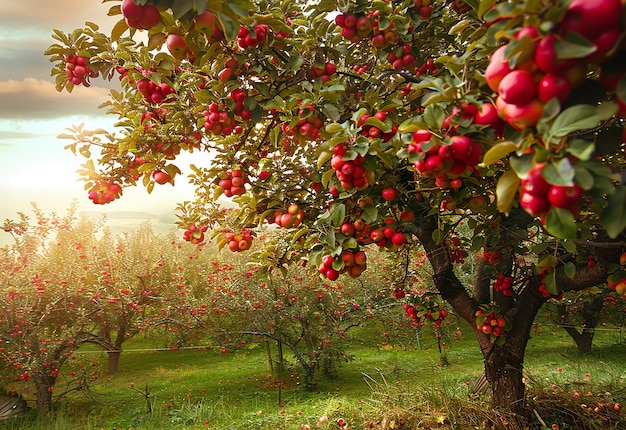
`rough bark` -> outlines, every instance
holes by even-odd
[[[50,375],[46,375],[38,372],[33,378],[36,386],[36,408],[38,412],[47,412],[51,411],[53,406],[52,397],[54,386],[56,381],[56,377]]]
[[[120,350],[110,350],[105,352],[108,354],[107,373],[112,374],[116,373],[118,371],[119,361],[122,351]]]

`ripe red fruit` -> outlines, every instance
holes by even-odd
[[[517,130],[521,130],[525,128],[536,126],[542,116],[544,104],[536,98],[529,103],[525,105],[506,104],[506,114],[505,118],[507,122]]]
[[[402,222],[406,222],[410,223],[414,221],[415,221],[415,215],[413,211],[409,210],[404,210],[399,216],[400,221]]]
[[[474,143],[469,137],[465,136],[453,136],[451,139],[451,147],[453,152],[454,158],[462,161],[466,161],[471,154],[474,149]]]
[[[573,0],[569,5],[567,11],[560,24],[560,30],[563,35],[570,31],[574,31],[590,39],[592,39],[601,33],[606,29],[618,25],[622,15],[622,6],[620,0]]]
[[[383,199],[387,201],[393,201],[397,199],[398,197],[397,191],[393,188],[386,188],[384,189],[383,189],[381,194],[382,194]]]
[[[561,75],[565,73],[567,69],[575,63],[575,59],[562,59],[558,57],[558,53],[556,51],[555,45],[558,40],[556,36],[551,34],[541,39],[537,45],[534,55],[535,62],[538,68],[545,73],[551,73]]]
[[[167,183],[172,183],[172,179],[169,174],[161,170],[156,170],[152,172],[152,177],[156,183],[161,184],[161,185]]]
[[[520,197],[520,206],[529,214],[534,217],[541,217],[547,213],[550,208],[550,203],[546,197],[538,196],[527,193],[522,193]]]
[[[582,196],[582,188],[576,184],[573,186],[556,186],[558,185],[551,186],[547,196],[549,201],[553,206],[570,210],[576,209]]]
[[[521,181],[522,191],[529,194],[536,196],[541,196],[545,197],[550,189],[550,184],[543,178],[542,173],[543,168],[545,164],[536,164],[524,177]]]
[[[208,35],[212,35],[216,20],[212,12],[207,10],[204,12],[196,16],[194,28]]]
[[[564,77],[552,74],[545,74],[539,81],[537,85],[537,94],[540,101],[546,103],[553,98],[556,97],[561,104],[565,102],[569,96],[572,88],[570,82]]]
[[[514,70],[507,74],[500,82],[498,89],[498,93],[507,104],[523,105],[528,103],[536,97],[537,89],[533,74],[522,70]]]
[[[404,234],[399,232],[395,232],[391,237],[391,240],[392,244],[398,246],[402,245],[406,242],[406,238]]]
[[[498,88],[501,81],[505,76],[511,72],[511,69],[508,63],[505,59],[505,52],[506,46],[500,46],[492,55],[489,63],[485,70],[485,78],[489,87],[495,92],[498,92]]]

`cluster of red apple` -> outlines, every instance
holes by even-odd
[[[475,312],[476,322],[476,327],[484,333],[491,336],[491,341],[494,342],[499,338],[503,336],[510,327],[510,323],[507,318],[501,315],[494,309],[485,309],[481,308]]]
[[[468,168],[473,171],[476,165],[480,162],[483,152],[483,150],[479,143],[466,136],[456,135],[451,137],[449,145],[444,144],[440,145],[431,141],[432,133],[428,130],[416,130],[413,134],[413,143],[409,144],[407,150],[409,154],[417,154],[420,158],[414,162],[415,169],[423,176],[427,178],[434,178],[443,173],[447,178],[455,179],[465,173]],[[449,184],[454,188],[460,186],[460,184]]]
[[[350,13],[340,14],[335,17],[335,23],[342,28],[342,36],[355,43],[367,38],[371,38],[372,45],[377,49],[381,50],[397,42],[398,38],[398,32],[393,23],[389,23],[386,27],[380,28],[378,17],[379,13],[378,9],[373,11],[369,11],[367,15]]]
[[[330,80],[331,76],[336,73],[337,68],[335,64],[331,63],[327,63],[322,67],[312,66],[309,72],[308,71],[308,76],[309,80],[313,81],[319,78],[324,83]]]
[[[89,59],[83,56],[78,56],[74,54],[65,55],[66,68],[65,68],[68,80],[75,85],[83,85],[89,88],[90,84],[89,79],[98,76],[99,72],[90,68],[89,63]]]
[[[537,163],[521,180],[520,206],[533,217],[539,217],[542,222],[545,223],[546,217],[552,207],[564,209],[570,212],[576,217],[579,212],[580,201],[583,195],[583,190],[579,185],[575,184],[572,186],[551,185],[542,177],[543,163]]]
[[[320,136],[320,130],[323,125],[323,118],[319,112],[317,112],[313,105],[310,104],[298,110],[298,122],[291,128],[289,123],[283,123],[281,127],[282,130],[287,136],[295,138],[296,140],[301,139],[307,141],[317,140]]]
[[[456,264],[465,264],[465,259],[468,255],[467,251],[461,246],[461,242],[460,238],[455,236],[448,241],[450,249],[449,248],[449,253],[451,261]]]
[[[364,165],[365,159],[362,155],[358,155],[352,160],[344,160],[344,155],[347,151],[347,144],[337,144],[333,150],[333,155],[331,159],[331,167],[336,171],[336,175],[339,180],[341,185],[344,190],[350,190],[352,189],[363,190],[374,182],[374,174],[366,169]]]
[[[505,57],[506,44],[495,51],[485,72],[485,78],[490,88],[499,94],[496,104],[499,113],[509,124],[518,130],[535,126],[541,117],[544,104],[556,97],[561,104],[568,98],[572,89],[584,82],[588,63],[601,64],[608,60],[623,33],[621,27],[622,8],[620,0],[605,0],[591,2],[587,0],[573,0],[568,6],[566,13],[551,33],[541,35],[538,28],[531,26],[523,27],[515,36],[518,40],[529,38],[535,45],[533,57],[511,68],[509,62]],[[574,32],[596,46],[594,51],[583,58],[562,58],[558,51],[559,43]]]
[[[145,161],[143,158],[137,157],[136,156],[134,157],[128,161],[127,171],[129,175],[132,179],[136,181],[141,177],[143,173],[138,170],[139,168]]]
[[[233,75],[239,66],[238,60],[234,57],[229,57],[226,61],[222,70],[218,74],[218,78],[221,82],[225,83],[230,80]]]
[[[501,293],[505,296],[510,297],[513,295],[512,285],[513,281],[512,277],[501,274],[497,274],[493,287],[495,291]]]
[[[395,70],[413,70],[417,65],[417,59],[413,52],[413,49],[411,45],[406,43],[394,49],[389,52],[386,58]]]
[[[285,228],[290,228],[299,226],[303,219],[304,219],[305,213],[297,204],[293,203],[288,206],[287,209],[279,210],[274,213],[274,215],[268,218],[268,222],[277,224],[279,226]]]
[[[335,23],[342,28],[342,36],[351,41],[356,43],[370,36],[372,29],[372,23],[369,15],[348,13],[346,14],[340,14],[335,17]]]
[[[249,47],[255,47],[263,44],[267,42],[270,29],[266,24],[257,24],[251,30],[246,27],[242,26],[240,27],[237,38],[237,42],[240,48],[245,49]]]
[[[231,197],[235,195],[240,195],[244,194],[246,190],[245,186],[249,181],[248,174],[240,169],[233,169],[235,170],[225,172],[223,178],[218,181],[218,186],[223,189],[223,194],[227,197]]]
[[[168,96],[175,93],[175,90],[168,84],[164,82],[158,84],[146,78],[137,81],[136,85],[137,89],[142,95],[145,101],[149,103],[159,104],[166,100]]]
[[[120,197],[122,193],[122,188],[119,184],[106,180],[100,179],[102,180],[96,180],[92,188],[89,190],[88,195],[89,199],[95,204],[107,204]]]
[[[405,311],[405,315],[413,320],[413,326],[419,326],[421,318],[424,318],[424,320],[431,321],[435,327],[440,327],[448,315],[448,311],[444,307],[443,302],[435,301],[427,297],[426,298],[419,296],[414,296],[412,300],[413,303],[408,303],[404,304],[403,308]]]
[[[614,290],[618,294],[622,295],[626,295],[626,251],[620,255],[620,267],[614,272],[610,275],[607,281],[610,288]]]
[[[146,30],[158,24],[160,20],[160,14],[158,9],[154,5],[148,4],[143,5],[135,4],[134,0],[123,0],[121,6],[122,13],[128,26],[137,29]]]
[[[247,94],[243,89],[239,88],[235,88],[230,92],[229,96],[235,103],[234,113],[243,119],[241,120],[248,121],[251,119],[251,111],[245,107],[244,102],[247,96]]]
[[[398,127],[394,124],[391,125],[391,130],[385,133],[378,127],[374,125],[366,124],[367,120],[371,117],[367,113],[360,116],[357,122],[357,126],[361,128],[361,134],[370,138],[380,138],[386,142],[388,141],[397,133]],[[388,111],[378,111],[374,113],[373,117],[383,122],[388,121]]]
[[[183,239],[194,244],[198,244],[203,242],[205,237],[204,238],[204,233],[208,230],[208,226],[203,226],[199,227],[195,224],[190,226],[187,230],[184,231],[183,235]]]
[[[253,237],[250,230],[243,230],[239,233],[227,232],[225,236],[228,243],[229,249],[233,252],[240,252],[249,249],[253,241]]]
[[[548,267],[543,267],[538,270],[538,274],[542,276],[540,286],[539,284],[538,290],[539,290],[543,297],[549,297],[552,295],[551,294],[547,289],[545,277],[553,270],[553,267],[547,266]]]
[[[396,230],[393,226],[389,225],[383,228],[377,228],[370,231],[369,239],[378,246],[387,248],[396,249],[406,243],[407,240],[405,234]]]
[[[222,109],[222,107],[217,102],[211,102],[208,107],[204,112],[204,129],[211,132],[214,136],[227,136],[232,134],[241,132],[242,126],[233,118],[229,114],[227,108]]]
[[[433,8],[432,4],[432,0],[414,0],[414,9],[419,15],[421,20],[427,20],[432,17]]]
[[[341,274],[348,273],[350,277],[355,278],[359,277],[363,271],[365,271],[367,267],[367,257],[364,251],[343,250],[339,258],[335,258],[330,255],[326,255],[322,257],[322,262],[319,267],[318,272],[327,279],[333,281],[338,279]],[[339,270],[335,269],[332,264],[336,262],[338,263],[334,266],[339,268]]]
[[[483,260],[491,265],[494,265],[501,261],[503,256],[501,252],[499,251],[491,251],[485,250],[484,249],[482,258]]]

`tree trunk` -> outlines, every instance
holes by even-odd
[[[41,373],[37,373],[33,378],[36,386],[37,395],[36,396],[36,408],[38,412],[48,412],[52,410],[53,403],[52,402],[52,395],[54,387],[56,381],[56,377],[50,375],[46,375]]]
[[[270,341],[269,339],[265,339],[264,341],[266,349],[266,354],[269,366],[270,372],[270,377],[275,380],[276,376],[274,368],[273,359],[271,353],[271,348]]]
[[[107,371],[110,375],[111,374],[117,373],[118,369],[119,362],[120,356],[122,352],[121,350],[113,350],[111,351],[106,351],[108,355],[108,360]]]
[[[485,375],[490,385],[493,408],[507,410],[513,412],[518,418],[518,424],[521,428],[528,424],[530,416],[525,404],[525,386],[523,382],[523,356],[519,357],[511,353],[511,348],[507,346],[502,347],[493,347],[485,359],[484,364]]]

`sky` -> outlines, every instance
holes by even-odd
[[[106,205],[95,205],[88,199],[83,182],[79,181],[76,169],[87,160],[63,148],[69,141],[57,138],[66,128],[83,123],[86,129],[104,128],[113,131],[114,117],[108,118],[98,107],[107,97],[106,83],[99,79],[93,79],[91,88],[76,87],[71,94],[57,92],[50,76],[52,65],[43,53],[54,41],[51,36],[55,28],[67,33],[89,21],[97,23],[106,35],[120,17],[107,17],[108,10],[115,2],[103,3],[99,0],[57,0],[53,1],[31,0],[10,1],[2,0],[0,4],[0,224],[7,218],[18,219],[17,211],[32,215],[32,201],[45,212],[63,214],[74,199],[79,202],[79,211],[93,215],[106,213],[109,227],[126,232],[145,220],[150,220],[157,230],[173,228],[175,203],[192,199],[193,191],[184,177],[177,178],[176,187],[167,184],[159,186],[149,195],[142,186],[124,189],[122,198]],[[184,164],[180,162],[179,166],[185,174]]]

